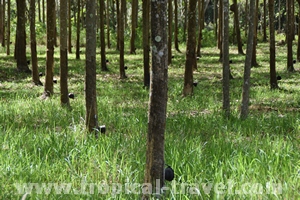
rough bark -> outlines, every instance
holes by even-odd
[[[222,31],[223,37],[222,35],[223,41],[222,45],[223,51],[223,109],[225,113],[225,116],[228,117],[230,116],[230,103],[229,84],[230,73],[229,62],[229,2],[228,0],[224,0],[223,3],[223,33]]]
[[[167,93],[168,72],[167,29],[166,31],[167,23],[167,1],[151,1],[151,25],[152,51],[152,70],[149,103],[148,126],[147,144],[146,165],[144,183],[149,183],[152,185],[145,184],[143,188],[143,195],[142,199],[150,199],[152,194],[155,194],[158,199],[161,193],[161,189],[164,185],[164,136],[166,124]]]
[[[242,96],[242,100],[240,117],[243,119],[246,119],[248,115],[249,111],[249,100],[250,86],[250,82],[251,66],[252,62],[253,44],[254,34],[255,20],[254,18],[256,17],[255,12],[255,1],[250,1],[249,14],[249,19],[248,34],[246,56],[244,71],[244,78]]]
[[[69,107],[70,105],[68,93],[68,54],[67,43],[68,39],[67,24],[67,16],[68,12],[67,1],[61,1],[60,4],[60,97],[61,105]]]
[[[96,86],[96,15],[95,8],[97,3],[93,0],[87,0],[86,3],[86,63],[85,87],[86,112],[86,127],[89,132],[93,132],[97,129],[98,125],[97,103]]]
[[[270,42],[270,85],[271,89],[277,89],[278,87],[276,73],[276,59],[275,40],[275,36],[274,17],[274,0],[269,0],[269,20]]]
[[[188,10],[188,36],[187,40],[186,59],[185,65],[184,82],[183,95],[185,96],[194,94],[193,93],[193,70],[197,68],[196,63],[196,11],[197,1],[199,0],[191,0],[189,1]]]
[[[150,51],[149,38],[150,36],[149,31],[150,27],[149,25],[150,21],[149,17],[150,5],[150,0],[143,0],[143,41],[143,61],[144,67],[143,65],[144,73],[144,87],[149,87],[150,85],[150,64],[149,66],[150,61],[150,57],[149,53]]]
[[[39,77],[38,67],[37,52],[36,46],[37,44],[36,40],[35,21],[35,0],[30,0],[30,13],[29,11],[30,17],[29,16],[30,22],[30,38],[31,54],[32,72],[32,80],[35,85],[43,85],[40,80]]]

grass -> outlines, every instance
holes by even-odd
[[[96,139],[85,132],[84,71],[85,60],[75,60],[75,54],[69,54],[69,90],[75,94],[75,99],[71,101],[72,110],[66,110],[60,106],[59,91],[59,84],[55,85],[53,98],[45,101],[39,100],[44,88],[31,85],[31,77],[15,73],[15,62],[11,56],[7,56],[1,50],[0,71],[0,159],[1,183],[0,199],[97,199],[138,199],[141,195],[145,164],[147,126],[148,92],[143,86],[142,51],[138,50],[137,55],[125,55],[128,79],[118,80],[118,54],[113,50],[108,50],[107,56],[110,61],[109,72],[101,72],[99,66],[97,73],[98,110],[100,123],[107,126],[107,134]],[[284,78],[279,82],[280,90],[269,90],[268,44],[259,44],[257,54],[260,67],[252,68],[250,114],[246,120],[239,119],[239,108],[241,101],[244,56],[238,55],[235,47],[231,47],[232,71],[235,79],[231,81],[231,116],[228,121],[222,117],[222,98],[221,65],[218,61],[218,50],[214,48],[202,48],[203,57],[198,62],[198,69],[193,76],[199,83],[191,97],[182,98],[184,64],[185,54],[174,53],[173,63],[169,68],[169,94],[165,140],[165,158],[168,165],[172,166],[175,172],[175,181],[165,183],[171,189],[166,192],[165,199],[296,199],[300,197],[300,165],[299,146],[300,96],[298,82],[299,76],[298,63],[296,67],[297,73],[287,73],[285,47],[277,47],[277,72]],[[39,184],[27,195],[25,190],[18,191],[17,185],[25,183],[48,184],[50,189],[39,195]],[[50,183],[61,184],[71,184],[70,191],[65,190],[66,195],[59,188],[51,187]],[[39,47],[39,66],[45,66],[45,48]],[[56,62],[55,74],[58,79],[59,52],[56,48],[55,58]]]

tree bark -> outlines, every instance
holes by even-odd
[[[198,0],[198,23],[199,31],[198,35],[197,52],[197,56],[200,57],[201,57],[201,52],[202,36],[202,31],[204,23],[204,0]]]
[[[230,116],[230,105],[229,80],[230,76],[229,59],[229,0],[224,0],[223,3],[223,33],[222,31],[223,37],[222,35],[223,41],[222,45],[223,51],[223,109],[227,118]]]
[[[149,54],[150,50],[149,39],[150,36],[149,31],[150,27],[149,25],[150,21],[149,17],[150,7],[150,0],[143,0],[143,41],[143,51],[144,77],[144,87],[149,87],[150,85],[150,67],[149,62],[150,64],[150,58]]]
[[[89,132],[94,132],[97,130],[98,126],[97,102],[96,87],[96,15],[95,9],[96,5],[96,1],[92,0],[87,0],[86,3],[86,63],[85,87],[86,112],[86,117],[85,119],[86,123],[86,127]]]
[[[234,10],[234,21],[236,33],[238,48],[238,52],[239,54],[244,55],[242,46],[242,42],[240,30],[239,19],[238,14],[239,16],[238,7],[237,0],[233,0]]]
[[[183,95],[185,96],[194,94],[193,93],[193,69],[197,69],[196,62],[196,11],[197,1],[199,0],[190,0],[189,2],[188,9],[188,13],[187,18],[188,16],[188,36],[187,40],[186,59],[185,67],[184,82]]]
[[[168,64],[170,65],[172,62],[172,34],[173,36],[172,29],[173,17],[172,0],[168,0]]]
[[[276,57],[275,40],[275,36],[274,17],[274,0],[269,0],[269,21],[270,43],[270,85],[271,89],[277,89],[278,87],[276,73]]]
[[[286,33],[287,39],[287,71],[292,72],[296,71],[295,70],[293,64],[293,31],[292,33],[293,25],[293,19],[292,4],[292,0],[287,0],[287,8],[286,6],[287,12],[287,35]]]
[[[55,37],[54,39],[55,31],[55,0],[47,0],[47,44],[46,63],[46,76],[45,83],[44,94],[43,94],[45,98],[51,96],[53,93],[53,79],[54,59],[54,49]]]
[[[259,0],[255,0],[256,2],[256,7],[254,13],[255,11],[254,32],[253,38],[254,37],[253,41],[253,45],[254,45],[252,49],[253,50],[252,57],[252,64],[250,65],[254,66],[258,66],[256,53],[256,49],[258,41],[257,40],[257,36],[258,20],[258,15],[257,17],[258,12],[258,8]]]
[[[119,46],[120,52],[120,62],[119,60],[120,67],[119,65],[120,73],[120,79],[124,79],[127,78],[125,73],[124,54],[124,41],[125,21],[125,14],[126,10],[125,8],[126,4],[126,0],[120,0],[121,5],[120,8],[120,19],[118,27],[120,32],[119,33],[119,42],[120,48]]]
[[[43,85],[40,80],[39,78],[38,65],[37,55],[36,44],[37,46],[36,40],[35,21],[35,0],[30,0],[30,13],[29,11],[30,17],[29,16],[30,24],[30,36],[31,54],[32,72],[32,79],[34,84],[37,85]]]
[[[10,31],[11,25],[10,19],[11,21],[11,1],[9,0],[7,0],[7,30],[6,28],[7,32],[7,45],[6,54],[9,55],[10,55],[10,39],[11,35]]]
[[[17,0],[17,18],[16,43],[16,51],[17,67],[18,71],[27,73],[31,73],[31,71],[28,67],[26,55],[26,41],[25,24],[26,20],[25,15],[26,2],[23,0]]]
[[[71,0],[65,0],[68,1],[68,25],[69,29],[68,36],[68,52],[71,53],[72,53],[72,27],[71,12]]]
[[[70,105],[68,93],[68,54],[67,43],[68,39],[67,24],[68,8],[68,4],[67,6],[68,1],[61,1],[60,4],[60,93],[61,93],[60,97],[61,105],[64,106],[69,107]]]
[[[81,28],[80,24],[81,20],[80,13],[81,4],[81,0],[77,0],[77,23],[76,27],[77,25],[76,29],[77,27],[76,34],[76,59],[80,59],[80,31],[81,30],[80,26]]]
[[[150,199],[152,194],[156,193],[156,197],[161,194],[161,189],[164,185],[164,136],[166,124],[167,93],[168,71],[168,64],[167,29],[166,31],[167,23],[167,1],[151,1],[151,25],[152,51],[152,72],[150,89],[148,123],[147,147],[146,162],[146,168],[145,172],[144,183],[149,183],[152,185],[144,184],[143,189],[143,195],[142,199]]]
[[[111,48],[110,39],[110,14],[109,9],[110,3],[109,5],[110,0],[107,0],[106,3],[106,19],[107,31],[106,36],[107,34],[107,48],[109,49]]]
[[[250,78],[252,62],[253,45],[254,33],[256,12],[255,11],[255,1],[250,1],[249,14],[250,12],[249,19],[249,23],[247,46],[246,57],[244,71],[244,78],[243,87],[242,98],[241,111],[240,115],[241,119],[246,119],[248,115],[249,111],[249,103],[250,83]]]
[[[137,21],[138,19],[137,20],[138,4],[138,0],[132,0],[132,15],[131,17],[132,21],[131,26],[131,30],[130,47],[130,54],[136,54],[135,40],[136,36]]]
[[[177,52],[181,53],[180,49],[179,48],[178,30],[178,0],[174,0],[174,42],[175,48]]]
[[[267,30],[266,26],[267,27],[266,17],[267,15],[267,11],[266,6],[267,8],[266,0],[263,0],[263,10],[264,14],[263,23],[263,41],[266,42],[267,42],[267,33],[266,28]]]

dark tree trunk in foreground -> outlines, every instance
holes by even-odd
[[[86,112],[86,127],[89,132],[93,132],[97,129],[98,125],[97,103],[96,88],[96,21],[95,14],[96,14],[95,10],[96,4],[94,0],[87,0],[86,3],[86,63],[85,87]]]
[[[161,189],[164,185],[164,136],[166,124],[167,93],[168,69],[167,34],[167,18],[166,14],[167,8],[167,1],[151,1],[151,25],[152,51],[152,72],[150,90],[148,124],[147,147],[145,176],[144,183],[150,183],[151,185],[145,184],[143,188],[143,195],[142,199],[150,199],[152,194],[161,195]],[[158,19],[156,15],[160,16]]]
[[[43,85],[40,80],[39,77],[38,66],[37,55],[36,44],[36,40],[35,21],[35,0],[30,0],[30,13],[29,11],[30,17],[30,36],[31,54],[32,72],[32,79],[34,84],[37,85]]]
[[[222,31],[223,37],[222,36],[223,40],[222,46],[223,50],[223,109],[225,112],[225,116],[228,117],[230,116],[230,105],[229,80],[230,76],[229,59],[229,0],[224,0],[223,9],[223,33]]]
[[[22,0],[17,0],[17,17],[16,44],[16,52],[15,56],[17,61],[17,67],[18,71],[28,73],[32,72],[31,71],[28,67],[26,55],[26,40],[25,25],[26,19],[25,17],[26,1]]]
[[[275,40],[275,36],[274,17],[274,0],[269,0],[269,18],[270,44],[270,85],[271,89],[276,89],[278,88],[276,72],[276,57]]]
[[[293,64],[293,51],[292,47],[293,43],[293,28],[294,24],[293,19],[292,4],[292,0],[287,0],[287,8],[286,6],[287,12],[287,35],[286,33],[287,39],[287,70],[290,72],[294,72],[295,70]]]
[[[245,64],[244,71],[244,80],[243,85],[242,100],[240,117],[243,119],[247,118],[249,110],[249,103],[250,83],[250,77],[252,60],[254,31],[255,25],[255,20],[254,18],[256,17],[255,12],[255,1],[250,1],[250,5],[249,12],[250,16],[249,17],[248,36],[247,47]]]
[[[188,12],[188,36],[187,40],[186,59],[185,67],[184,82],[183,95],[185,96],[194,94],[193,93],[193,70],[197,68],[196,57],[196,11],[197,1],[199,0],[191,0],[189,1]]]
[[[69,107],[70,106],[68,94],[68,56],[67,41],[68,37],[67,26],[67,16],[68,12],[67,8],[67,1],[61,1],[60,4],[60,54],[60,97],[61,105]]]
[[[54,59],[54,49],[55,37],[54,39],[55,33],[55,0],[47,0],[47,44],[46,63],[46,73],[45,84],[44,93],[43,95],[45,98],[51,96],[53,93],[53,79]]]
[[[150,64],[149,66],[150,61],[150,57],[149,53],[150,49],[149,40],[150,35],[149,32],[150,27],[149,25],[150,21],[149,17],[150,5],[150,0],[143,0],[143,5],[142,3],[143,9],[142,8],[143,12],[143,55],[144,73],[144,85],[145,87],[149,87],[150,85]]]
[[[125,73],[124,54],[124,41],[125,21],[125,12],[126,12],[125,8],[126,4],[126,0],[120,0],[121,5],[120,8],[120,19],[118,27],[119,31],[119,41],[120,59],[119,64],[120,64],[119,68],[120,72],[120,79],[124,79],[127,78]]]
[[[105,36],[104,17],[104,13],[105,7],[104,0],[100,0],[100,37],[101,53],[101,69],[102,71],[106,71],[108,70],[107,66],[106,57],[106,52],[105,45],[106,47],[105,40]]]

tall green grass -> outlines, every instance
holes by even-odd
[[[97,99],[100,124],[105,124],[108,132],[97,139],[85,132],[84,71],[84,60],[75,60],[71,53],[69,63],[70,69],[69,90],[75,93],[75,99],[71,101],[72,110],[68,110],[60,106],[59,84],[55,85],[53,97],[45,101],[38,99],[43,91],[42,87],[31,86],[31,77],[15,74],[13,58],[0,55],[6,59],[1,61],[0,104],[0,156],[1,186],[0,195],[1,199],[87,199],[140,199],[146,159],[147,117],[149,92],[143,86],[142,54],[139,50],[137,55],[126,55],[126,60],[128,80],[118,80],[118,54],[110,49],[107,55],[110,61],[109,72],[100,72],[100,66],[97,72]],[[250,116],[245,120],[239,119],[239,108],[241,100],[244,56],[237,55],[236,49],[231,47],[233,63],[231,67],[234,78],[231,82],[231,119],[225,119],[222,114],[222,98],[221,65],[218,61],[218,55],[215,48],[204,48],[193,79],[200,82],[194,89],[194,96],[182,98],[184,63],[184,54],[176,53],[169,71],[167,122],[165,137],[165,162],[175,170],[175,181],[165,183],[171,190],[166,191],[164,199],[299,199],[300,176],[299,135],[300,129],[298,71],[293,74],[285,72],[285,60],[277,60],[277,69],[284,79],[279,82],[280,90],[269,90],[268,61],[263,53],[258,52],[258,61],[262,66],[252,69]],[[69,183],[73,186],[68,194],[58,194],[53,187],[48,194],[38,194],[36,189],[31,194],[19,193],[15,185],[23,183]],[[106,185],[110,186],[106,194],[101,194],[104,190],[95,188],[91,193],[89,186],[101,186]],[[55,55],[57,66],[54,73],[58,79],[58,50]],[[45,63],[44,54],[40,53],[39,62],[42,67]],[[278,56],[284,58],[285,51],[284,48],[278,50]],[[117,183],[122,185],[122,192],[118,193]],[[264,43],[259,49],[267,48]]]

